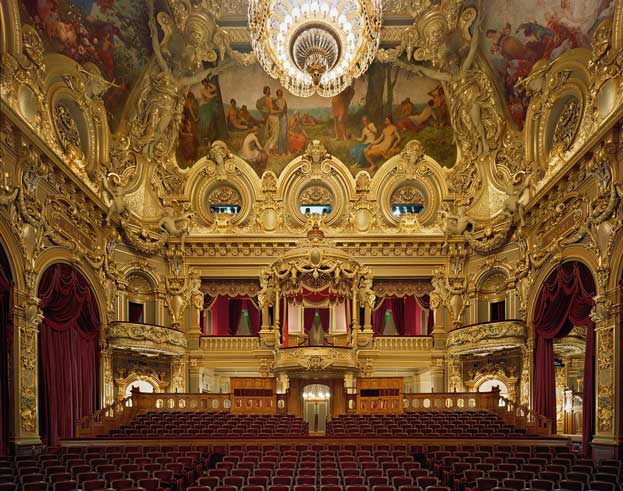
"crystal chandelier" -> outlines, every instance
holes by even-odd
[[[379,45],[382,21],[382,0],[249,0],[248,17],[252,46],[261,65],[270,76],[279,80],[283,87],[296,96],[307,97],[315,93],[325,97],[331,97],[341,92],[356,78],[364,73],[374,58]]]

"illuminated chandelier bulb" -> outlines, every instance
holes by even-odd
[[[332,97],[343,90],[373,62],[380,39],[382,12],[381,0],[249,0],[249,25],[252,46],[260,63],[268,74],[279,79],[283,87],[295,95],[306,97],[316,93],[325,97]]]

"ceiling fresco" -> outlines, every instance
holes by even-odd
[[[409,140],[416,139],[422,143],[424,151],[443,166],[451,168],[457,159],[456,144],[448,109],[452,104],[439,82],[413,73],[391,63],[374,62],[366,74],[334,98],[299,98],[285,91],[256,64],[246,65],[235,64],[192,86],[184,98],[185,90],[178,104],[183,107],[179,124],[173,129],[175,154],[178,166],[187,168],[204,156],[215,140],[225,141],[232,152],[246,160],[260,176],[264,170],[272,170],[278,175],[289,162],[302,153],[311,141],[320,140],[328,151],[347,165],[354,175],[362,169],[373,175],[382,163],[400,152]],[[25,22],[33,24],[42,36],[49,52],[61,52],[80,63],[93,62],[111,85],[103,97],[112,131],[119,129],[131,91],[137,87],[153,54],[146,0],[22,0],[21,9]],[[518,129],[523,127],[529,99],[520,82],[540,60],[551,61],[570,49],[589,46],[596,24],[612,14],[614,0],[489,0],[484,3],[479,47],[496,74],[512,118]],[[219,2],[202,2],[219,15],[233,42],[244,51],[245,2],[236,0],[223,5]],[[400,33],[413,22],[399,0],[386,2],[388,28]],[[171,6],[163,0],[155,0],[155,12],[172,12]],[[387,34],[386,47],[396,45],[398,41]],[[438,8],[439,1],[430,0],[430,8]]]
[[[180,131],[177,159],[182,166],[189,166],[205,153],[213,140],[224,140],[232,151],[250,163],[259,174],[266,170],[271,170],[278,174],[292,159],[301,154],[312,140],[321,140],[328,151],[344,162],[355,175],[360,170],[368,170],[372,175],[384,161],[400,152],[408,141],[416,138],[424,144],[425,151],[443,165],[451,167],[457,159],[443,91],[438,82],[421,78],[389,64],[374,63],[363,78],[356,80],[350,88],[331,99],[315,96],[304,98],[294,96],[281,88],[279,82],[266,75],[259,65],[236,67],[192,87],[186,99]]]
[[[614,0],[524,0],[516,2],[505,0],[490,0],[486,3],[485,32],[481,47],[499,78],[512,117],[519,128],[523,127],[529,99],[518,80],[529,74],[535,64],[541,60],[548,62],[552,61],[568,50],[580,47],[589,47],[594,30],[605,18],[612,16],[614,8]]]
[[[149,33],[147,12],[143,1],[133,0],[24,0],[20,2],[24,21],[35,26],[41,35],[49,51],[62,53],[82,64],[88,62],[94,63],[100,70],[103,77],[108,81],[113,83],[104,98],[106,104],[110,127],[115,130],[118,125],[125,103],[134,83],[139,77],[152,52]]]

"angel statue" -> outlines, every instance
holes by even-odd
[[[422,29],[423,33],[416,36],[420,42],[428,45],[413,53],[413,46],[406,51],[415,60],[419,53],[424,53],[427,58],[431,60],[431,67],[408,63],[398,60],[394,63],[402,68],[420,76],[425,76],[440,82],[444,90],[450,109],[450,118],[462,156],[465,160],[472,160],[495,149],[499,144],[502,135],[503,121],[495,107],[496,103],[492,85],[486,74],[476,66],[476,58],[481,31],[481,1],[479,1],[471,40],[455,51],[450,49],[451,39],[454,33],[449,30],[446,23],[438,20],[429,22]]]
[[[170,155],[177,141],[185,99],[190,87],[225,70],[230,65],[222,62],[217,66],[204,68],[204,62],[214,63],[218,60],[215,51],[211,48],[216,34],[212,33],[212,39],[206,39],[206,34],[211,32],[207,29],[203,30],[202,20],[196,15],[191,14],[184,24],[185,28],[183,32],[178,29],[170,16],[164,12],[157,13],[158,22],[164,33],[163,41],[160,41],[154,13],[154,0],[148,0],[149,25],[155,61],[151,62],[144,77],[135,105],[135,112],[130,120],[129,129],[133,150],[142,152],[150,158],[160,158]]]
[[[182,249],[184,245],[184,239],[189,233],[189,228],[194,214],[190,211],[186,211],[176,214],[174,208],[170,206],[164,207],[164,212],[159,221],[158,228],[172,237],[181,237]]]
[[[446,210],[439,211],[439,216],[441,220],[441,228],[444,233],[444,240],[443,247],[447,247],[450,235],[462,235],[466,232],[473,229],[475,226],[474,220],[466,215],[466,208],[464,204],[459,204],[456,209],[456,213],[452,213]]]

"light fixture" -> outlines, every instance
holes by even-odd
[[[382,21],[382,0],[249,0],[248,18],[252,46],[261,65],[270,76],[279,80],[282,86],[296,96],[307,97],[316,93],[325,97],[331,97],[341,92],[366,70],[374,58],[379,45]]]

